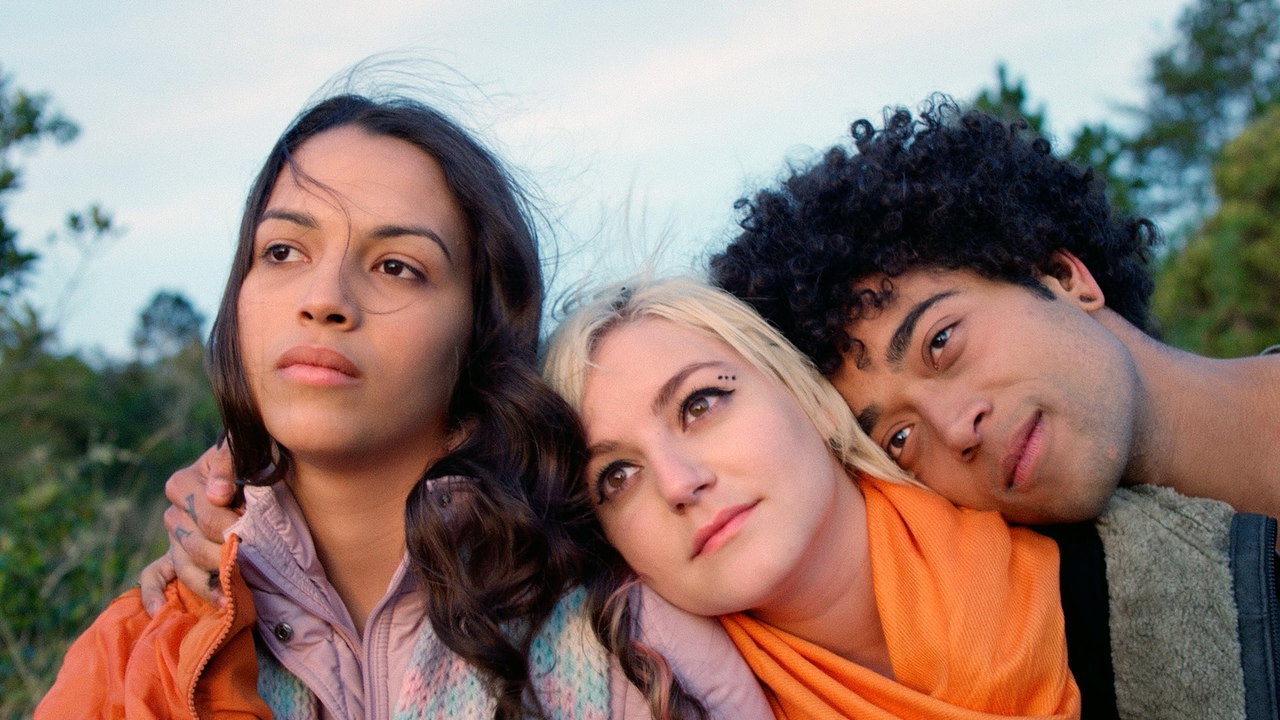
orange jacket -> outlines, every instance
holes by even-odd
[[[219,576],[226,603],[222,608],[212,608],[175,580],[165,588],[166,603],[153,619],[146,614],[136,588],[115,599],[69,649],[54,683],[35,711],[34,720],[76,718],[147,719],[271,718],[271,712],[256,693],[257,668],[252,630],[256,619],[250,592],[234,562],[239,542],[234,535],[223,545]]]

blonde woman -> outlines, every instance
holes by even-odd
[[[566,319],[551,340],[544,364],[544,376],[582,415],[590,453],[581,491],[589,494],[608,541],[643,582],[681,609],[718,617],[762,683],[777,717],[1079,717],[1080,695],[1068,669],[1055,543],[1026,529],[1010,527],[995,513],[962,510],[908,480],[858,428],[842,399],[806,360],[743,303],[693,279],[630,283],[607,292]]]

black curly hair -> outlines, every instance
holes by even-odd
[[[976,110],[961,110],[952,99],[937,94],[922,106],[917,119],[905,108],[886,110],[884,128],[878,131],[864,118],[850,127],[856,153],[834,145],[813,166],[794,170],[779,186],[738,201],[741,234],[710,260],[712,281],[753,305],[829,375],[840,366],[842,356],[858,344],[844,328],[892,298],[892,278],[915,269],[970,270],[986,278],[1018,284],[1044,297],[1052,297],[1038,279],[1055,271],[1052,255],[1058,248],[1070,251],[1088,267],[1104,293],[1107,306],[1144,331],[1153,332],[1147,309],[1152,286],[1148,263],[1159,234],[1149,220],[1114,214],[1105,196],[1104,183],[1091,170],[1052,156],[1049,142],[1028,132],[1026,122],[1007,123]],[[884,276],[874,290],[854,291],[859,282]]]

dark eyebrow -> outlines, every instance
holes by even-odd
[[[276,219],[292,223],[308,229],[315,229],[317,226],[313,218],[307,215],[283,210],[269,210],[264,211],[259,221],[259,225],[263,222],[269,219]]]
[[[440,248],[449,263],[453,264],[452,255],[447,245],[439,234],[428,228],[420,226],[385,225],[376,228],[369,234],[371,238],[380,240],[406,236],[416,236],[423,237],[432,241]],[[308,229],[317,229],[317,224],[311,216],[286,210],[268,210],[263,212],[258,224],[269,219],[275,219],[289,222]]]
[[[406,226],[389,225],[376,227],[369,235],[374,239],[386,239],[405,236],[415,236],[427,238],[438,245],[451,265],[453,264],[452,256],[446,244],[440,235],[426,227],[418,226]]]
[[[879,421],[882,411],[879,405],[872,404],[857,414],[855,419],[858,424],[867,435],[870,436],[874,428]]]
[[[696,371],[720,363],[712,361],[704,361],[690,364],[684,367],[661,386],[652,404],[652,410],[655,415],[660,415],[663,408],[669,403],[679,387],[689,375]]]
[[[892,369],[896,370],[901,369],[903,356],[910,342],[918,322],[923,314],[932,306],[939,301],[957,294],[957,290],[948,290],[934,295],[915,305],[905,316],[891,337],[886,353],[886,360]]]

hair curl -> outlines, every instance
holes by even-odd
[[[1048,292],[1039,279],[1055,271],[1052,253],[1062,248],[1074,254],[1090,269],[1105,295],[1107,306],[1144,331],[1153,331],[1147,308],[1152,286],[1148,263],[1158,233],[1150,220],[1114,214],[1105,196],[1104,183],[1091,170],[1052,156],[1049,141],[1031,134],[1022,120],[1009,124],[976,110],[963,111],[950,99],[938,94],[925,103],[916,119],[906,109],[886,110],[884,127],[878,132],[868,120],[857,120],[850,129],[856,153],[835,145],[810,167],[793,170],[779,186],[739,200],[741,234],[710,260],[712,282],[750,303],[829,375],[840,366],[842,356],[858,344],[845,330],[849,323],[891,300],[894,277],[916,269],[970,270],[988,279],[1018,284],[1043,296]],[[874,290],[855,291],[858,283],[879,277]]]

